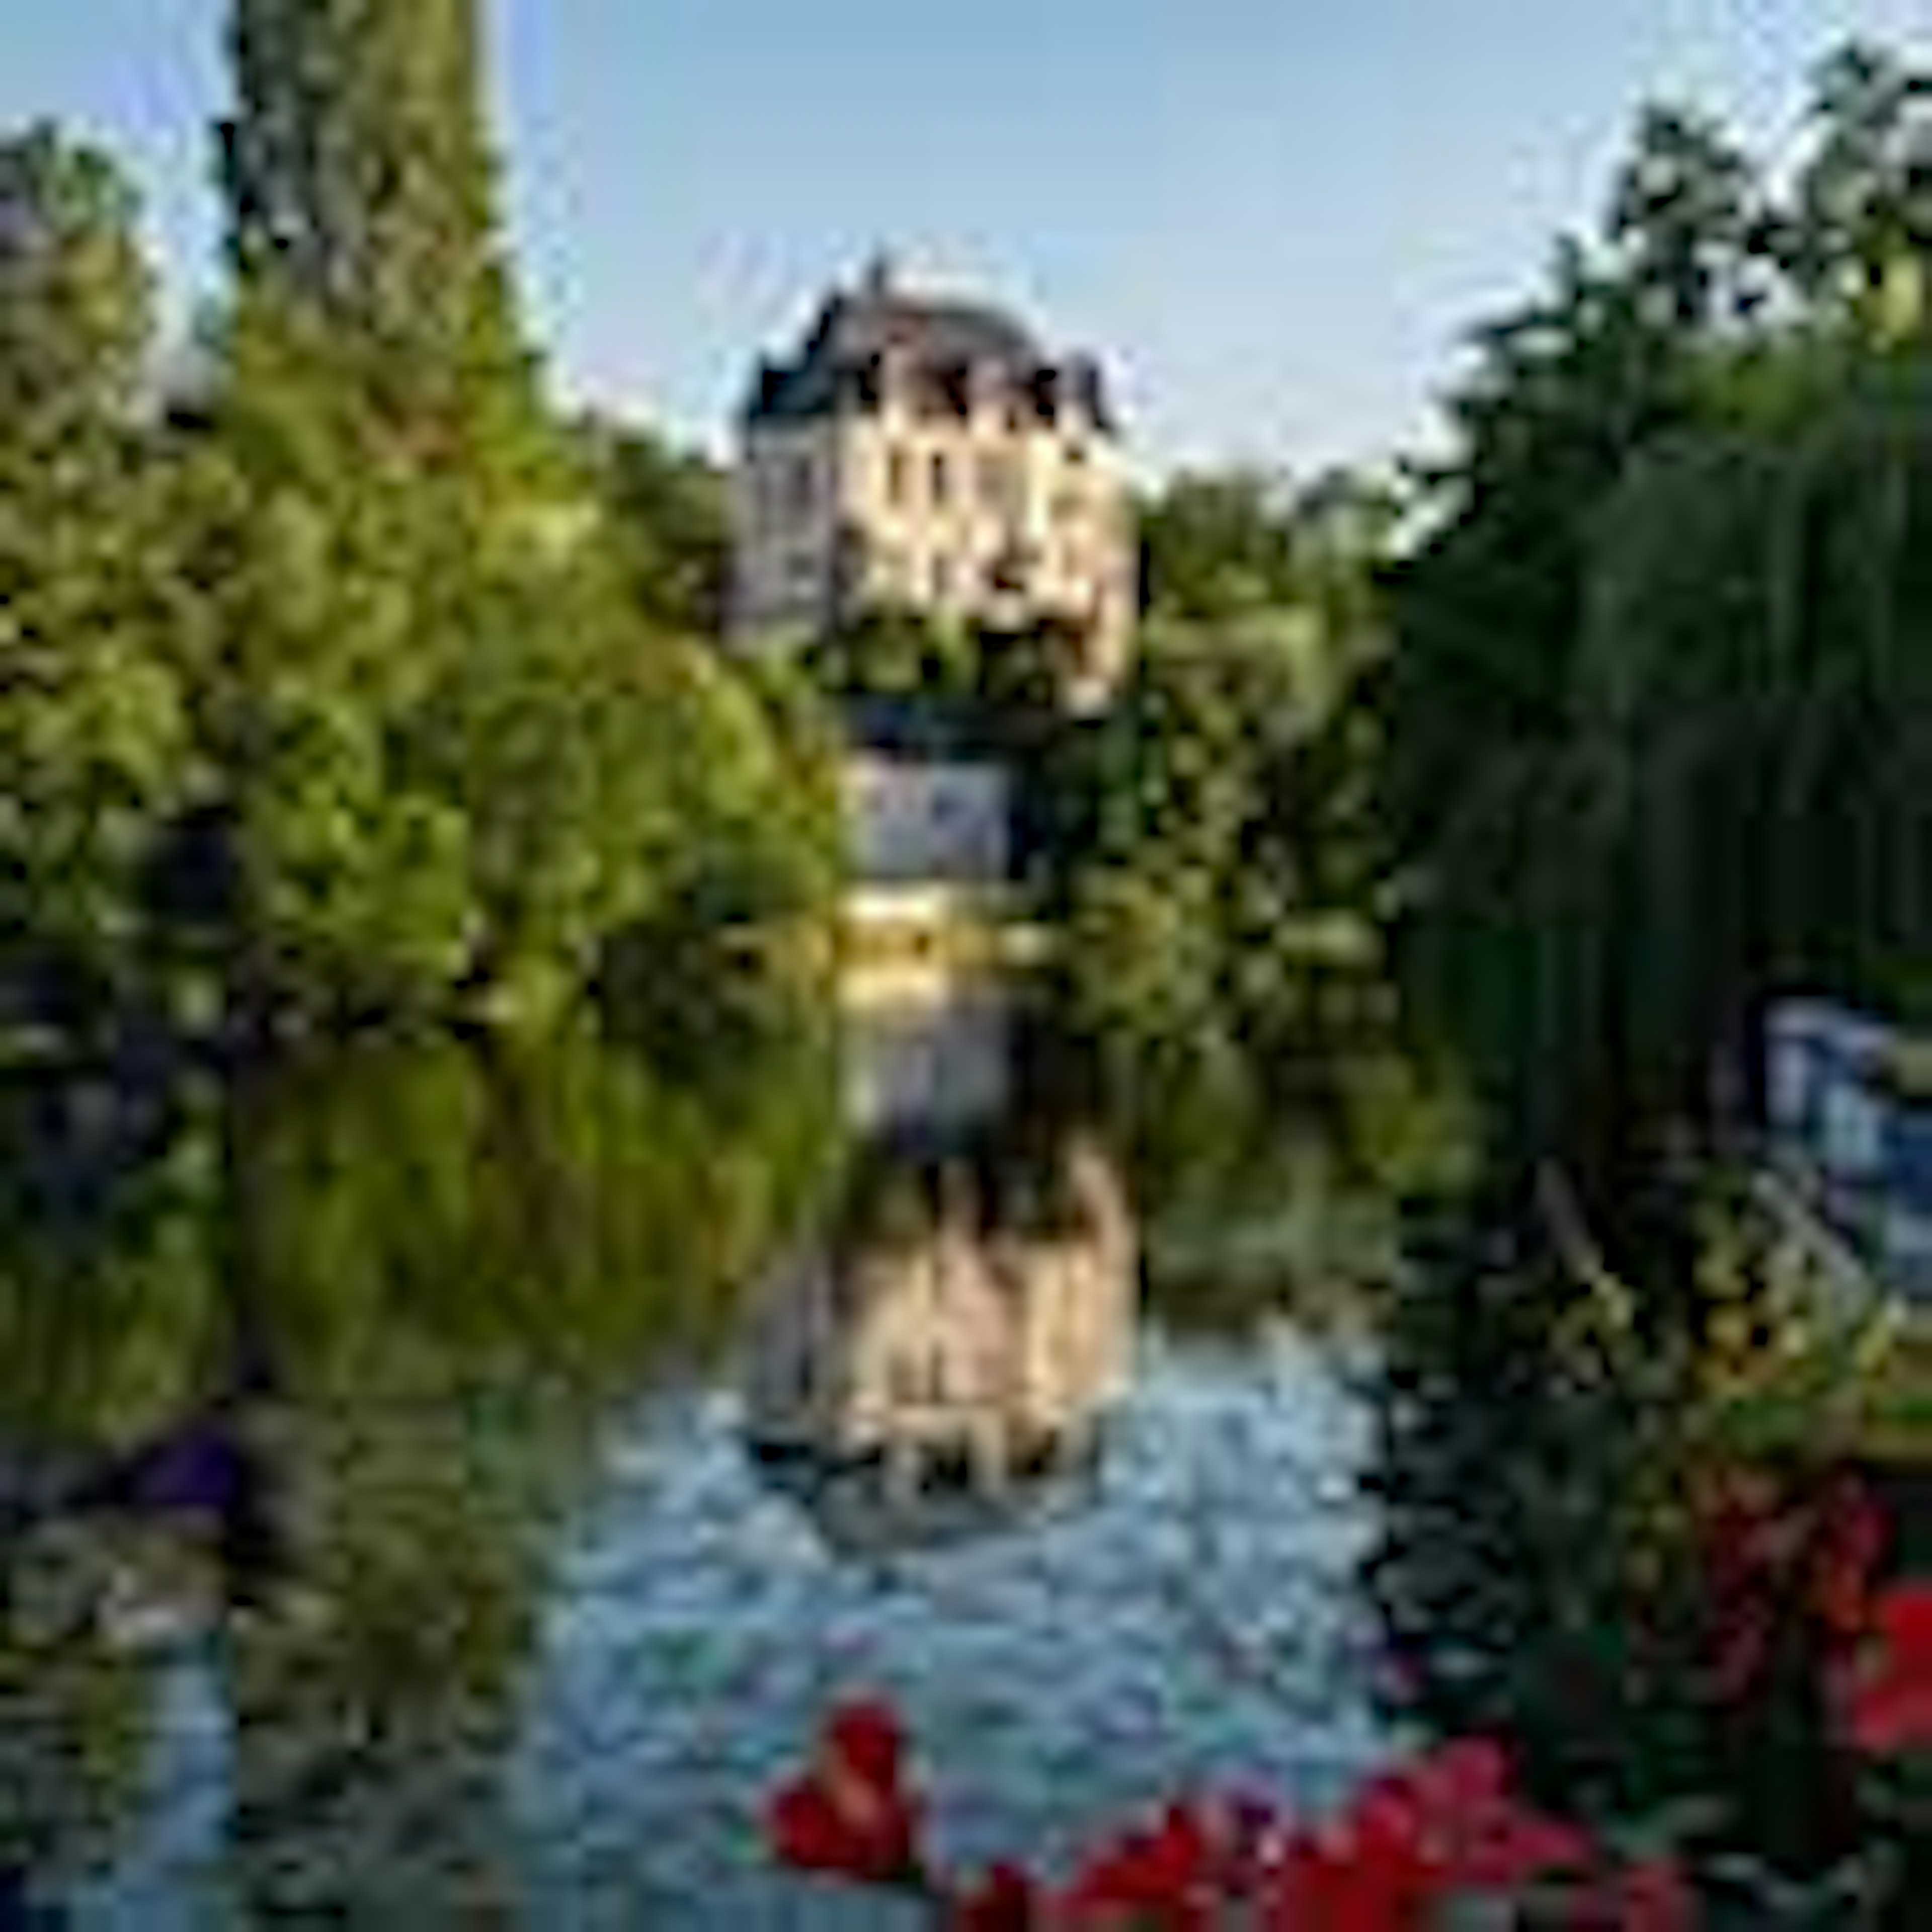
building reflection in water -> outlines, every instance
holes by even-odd
[[[1118,1171],[1094,1134],[1058,1124],[1028,1086],[1003,1012],[991,1009],[936,1016],[922,1033],[902,1022],[884,1046],[874,1031],[849,1060],[848,1114],[862,1136],[841,1210],[826,1233],[774,1269],[756,1300],[744,1378],[748,1444],[774,1484],[798,1500],[835,1547],[883,1550],[993,1529],[1091,1478],[1107,1417],[1130,1379],[1139,1285],[1136,1230]]]

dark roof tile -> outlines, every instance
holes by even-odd
[[[746,405],[746,416],[754,421],[805,421],[829,413],[890,355],[902,358],[915,381],[938,386],[968,366],[988,369],[1018,388],[1036,393],[1054,368],[1032,333],[1011,316],[990,304],[964,300],[914,296],[874,275],[855,292],[836,293],[826,303],[799,358],[790,364],[763,365]],[[1069,366],[1087,371],[1080,386],[1104,421],[1107,414],[1096,369],[1083,358]]]

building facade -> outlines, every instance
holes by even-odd
[[[730,628],[736,641],[817,633],[868,609],[906,609],[980,629],[1015,632],[1048,621],[1065,629],[1072,666],[1069,695],[1076,701],[1102,697],[1118,678],[1130,650],[1138,596],[1138,546],[1118,428],[1100,367],[1090,356],[1050,359],[1024,326],[992,307],[908,293],[881,262],[853,290],[834,292],[793,360],[762,364],[741,416],[733,494],[734,563]]]

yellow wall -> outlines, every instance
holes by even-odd
[[[1094,622],[1095,681],[1110,684],[1124,664],[1136,609],[1138,559],[1126,478],[1116,441],[1070,409],[1057,424],[1012,424],[1002,399],[982,395],[968,418],[922,414],[890,395],[877,414],[848,413],[805,423],[752,423],[746,428],[735,478],[733,634],[741,640],[814,627],[825,615],[840,528],[862,533],[868,559],[861,601],[892,604],[962,620],[1021,624],[1052,614]],[[1003,595],[988,581],[1002,554],[1016,542],[1034,556],[1024,592]],[[808,503],[793,494],[801,466],[809,479]],[[944,500],[934,490],[934,464],[946,466]],[[893,490],[894,460],[900,464],[904,488]],[[988,481],[1004,482],[990,497]]]

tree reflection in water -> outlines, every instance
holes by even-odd
[[[781,1232],[805,1215],[836,1142],[818,1051],[803,1034],[751,1081],[728,1069],[716,1089],[668,1084],[636,1059],[590,1037],[547,1042],[541,1052],[483,1054],[446,1042],[377,1047],[245,1079],[193,1102],[160,1155],[100,1192],[113,1209],[95,1240],[46,1209],[56,1162],[18,1162],[0,1261],[0,1868],[22,1868],[43,1890],[153,1910],[156,1841],[187,1862],[170,1878],[214,1916],[219,1897],[248,1916],[402,1914],[394,1923],[490,1922],[512,1894],[498,1766],[513,1726],[551,1541],[592,1471],[606,1417],[656,1373],[711,1352],[728,1333],[734,1292]],[[153,1789],[181,1754],[164,1707],[196,1658],[208,1670],[229,1743],[202,1771],[225,1788],[200,1795],[204,1842],[181,1844],[158,1816],[183,1796]]]
[[[744,1813],[826,1674],[876,1642],[940,1718],[964,1726],[1000,1766],[999,1829],[1063,1828],[1185,1761],[1268,1766],[1330,1790],[1379,1747],[1354,1667],[1360,1621],[1346,1581],[1366,1528],[1348,1484],[1361,1450],[1360,1406],[1336,1371],[1373,1347],[1373,1284],[1388,1274],[1388,1196],[1432,1130],[1393,1062],[1307,1079],[1286,1124],[1246,1090],[1163,1069],[1119,1096],[1046,1026],[996,1012],[848,1058],[843,1101],[821,1028],[800,1026],[676,1072],[590,1036],[490,1052],[438,1040],[357,1047],[191,1097],[160,1155],[120,1178],[104,1241],[15,1203],[0,1272],[0,1492],[8,1501],[0,1858],[32,1864],[42,1891],[144,1925],[280,1919],[472,1924],[592,1912],[598,1886],[662,1909],[752,1874]],[[798,1508],[760,1492],[746,1468],[742,1420],[790,1458]],[[1032,1531],[935,1550],[952,1530],[1012,1528]],[[696,1779],[694,1741],[716,1741],[714,1778]],[[1256,1706],[1259,1666],[1292,1704]],[[917,1541],[890,1578],[872,1556]],[[1238,1628],[1238,1658],[1204,1640]]]

